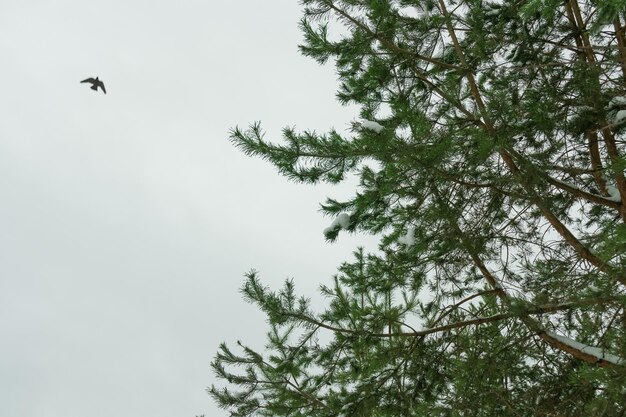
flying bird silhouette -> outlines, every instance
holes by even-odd
[[[90,88],[93,90],[97,91],[97,90],[99,86],[106,95],[106,90],[103,82],[97,77],[95,78],[88,78],[80,82],[83,83],[90,83],[92,84]]]

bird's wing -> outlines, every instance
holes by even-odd
[[[81,83],[95,83],[95,79],[90,77],[91,78],[84,79],[86,80],[81,81]]]
[[[101,81],[100,80],[99,85],[102,89],[105,94],[106,94],[106,90],[103,82]]]

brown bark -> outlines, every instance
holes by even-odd
[[[596,132],[587,132],[586,135],[588,142],[589,151],[591,166],[593,171],[593,175],[597,185],[602,194],[607,195],[607,186],[606,181],[604,177],[603,170],[604,170],[600,155],[598,144],[598,137]]]
[[[574,30],[574,35],[577,44],[582,46],[587,64],[596,66],[597,62],[593,48],[590,41],[586,25],[583,19],[577,0],[570,0],[565,3],[567,16]],[[613,133],[608,123],[604,120],[599,120],[599,123],[609,159],[614,164],[620,160],[620,156]],[[617,188],[620,194],[622,203],[618,210],[622,221],[626,222],[626,191],[626,179],[622,173],[613,170],[612,176],[616,182]],[[598,95],[601,92],[599,80],[595,80]],[[601,113],[603,109],[601,103],[596,103],[596,109]],[[621,29],[616,31],[616,37],[619,31],[621,35]],[[620,36],[618,36],[618,44],[620,41]]]
[[[625,28],[621,24],[618,16],[613,23],[615,31],[615,36],[617,40],[618,46],[619,55],[619,59],[624,79],[626,80],[626,45]]]

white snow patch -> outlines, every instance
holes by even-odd
[[[384,128],[383,126],[378,123],[374,121],[373,121],[366,120],[361,123],[361,126],[365,129],[373,131],[377,133],[381,133]]]
[[[594,108],[590,106],[584,105],[580,106],[577,109],[579,113],[585,113],[594,111]]]
[[[414,246],[415,242],[415,228],[413,227],[409,227],[405,235],[398,238],[398,242],[405,245],[408,247]]]
[[[494,8],[490,10],[488,10],[486,11],[485,16],[494,17],[499,15],[500,13],[500,12],[499,8]]]
[[[586,345],[564,336],[559,335],[553,332],[548,331],[546,334],[562,343],[572,347],[577,350],[595,357],[612,363],[618,365],[626,365],[626,360],[610,353],[605,352],[604,349],[596,347]]]
[[[612,108],[626,105],[626,96],[618,96],[611,99],[607,107],[608,109]]]
[[[610,185],[608,186],[607,187],[607,191],[609,195],[607,199],[612,201],[619,202],[621,201],[621,197],[619,191],[615,186]]]
[[[341,213],[331,224],[328,228],[324,229],[324,234],[327,234],[337,229],[344,229],[344,230],[348,228],[350,224],[350,215],[346,213]]]
[[[611,123],[614,124],[619,124],[626,120],[626,110],[619,110],[612,119]]]

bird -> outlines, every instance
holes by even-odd
[[[106,90],[104,84],[98,77],[94,78],[90,77],[80,82],[83,83],[90,83],[92,84],[91,89],[97,91],[97,90],[99,86],[106,95]]]

